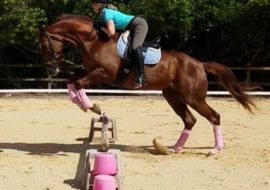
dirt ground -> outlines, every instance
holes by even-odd
[[[100,104],[101,108],[111,117],[117,119],[118,141],[110,146],[121,150],[121,155],[124,179],[124,190],[238,190],[242,189],[249,190],[270,190],[270,98],[257,98],[257,105],[258,109],[254,111],[254,115],[250,114],[231,98],[219,98],[209,97],[208,102],[221,116],[225,145],[224,151],[217,156],[206,157],[214,143],[213,131],[210,123],[192,110],[198,120],[187,142],[183,153],[166,156],[150,154],[146,149],[152,146],[152,140],[156,137],[158,141],[167,146],[172,146],[178,138],[183,128],[182,122],[171,109],[164,99],[159,96],[90,96],[94,102]],[[79,189],[85,153],[86,149],[98,147],[94,145],[89,145],[86,140],[89,133],[91,117],[99,117],[91,112],[85,113],[70,102],[67,95],[35,96],[10,96],[6,95],[0,97],[0,190],[62,190]]]

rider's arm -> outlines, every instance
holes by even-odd
[[[115,33],[115,26],[113,20],[108,20],[106,23],[106,27],[103,27],[101,28],[103,32],[104,32],[110,37],[114,35]]]

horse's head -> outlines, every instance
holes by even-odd
[[[39,26],[39,41],[42,59],[46,67],[49,74],[54,76],[58,74],[61,70],[61,65],[63,64],[70,63],[70,61],[64,59],[63,53],[64,45],[67,43],[71,44],[75,47],[82,47],[84,42],[93,40],[94,35],[93,20],[90,18],[81,16],[71,15],[63,15],[54,23],[45,27],[44,24]]]
[[[46,69],[49,75],[56,76],[60,71],[60,65],[62,57],[64,44],[62,43],[64,42],[49,33],[44,25],[43,25],[39,27],[39,42],[42,60],[44,63],[46,67]]]

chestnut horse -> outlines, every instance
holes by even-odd
[[[208,86],[207,73],[211,73],[217,77],[224,88],[246,109],[251,112],[255,106],[250,96],[246,93],[250,88],[241,85],[229,68],[221,64],[214,62],[210,62],[204,63],[184,53],[173,51],[162,51],[161,60],[157,64],[149,66],[144,66],[147,85],[140,89],[161,90],[164,97],[175,112],[183,121],[184,125],[184,129],[180,135],[179,139],[173,147],[174,151],[179,151],[183,148],[192,128],[196,124],[196,119],[191,112],[188,106],[195,110],[209,121],[214,128],[215,145],[213,151],[215,153],[223,149],[223,141],[220,124],[220,114],[207,104],[206,99]],[[82,54],[83,65],[86,72],[78,77],[71,77],[69,82],[74,83],[76,90],[83,89],[88,83],[107,83],[127,89],[134,89],[135,71],[133,70],[126,80],[120,84],[115,83],[116,78],[125,62],[119,56],[116,48],[117,36],[111,38],[107,40],[102,40],[93,26],[94,20],[87,17],[71,15],[67,15],[62,17],[57,21],[40,30],[39,41],[41,46],[42,56],[46,64],[51,72],[56,73],[59,69],[61,62],[63,47],[63,43],[72,43]]]

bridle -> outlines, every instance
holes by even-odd
[[[69,65],[73,65],[75,64],[71,61],[66,59],[64,59],[63,54],[60,54],[56,52],[53,46],[53,40],[60,42],[64,45],[65,43],[69,44],[73,44],[68,40],[67,40],[64,38],[56,37],[58,36],[48,33],[50,32],[45,31],[44,34],[45,36],[48,41],[49,50],[50,58],[43,60],[44,63],[48,69],[55,69],[57,74],[58,73],[60,72],[60,67],[62,64]],[[92,35],[96,29],[94,28],[90,31],[82,43],[85,43]]]
[[[49,50],[50,57],[45,60],[43,60],[44,63],[47,68],[56,69],[56,73],[60,72],[60,65],[62,62],[63,55],[62,54],[58,54],[55,50],[53,46],[53,44],[52,40],[54,40],[60,42],[64,44],[64,41],[62,39],[58,38],[57,37],[50,34],[46,31],[45,30],[44,34],[48,42]]]

